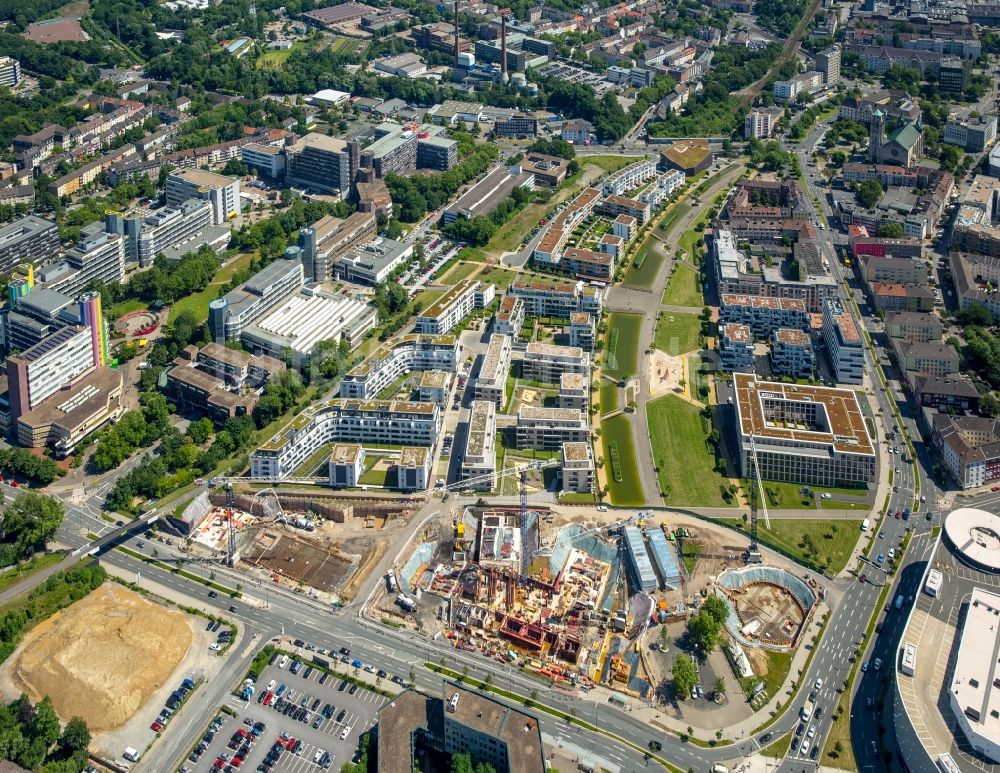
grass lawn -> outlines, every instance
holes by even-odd
[[[517,275],[513,270],[501,268],[493,268],[479,275],[480,280],[491,283],[497,286],[499,292],[503,292],[512,284]]]
[[[775,509],[799,509],[815,507],[815,498],[811,495],[802,495],[802,486],[790,483],[764,480],[763,485],[768,507]],[[743,480],[742,484],[745,491],[749,494],[750,480]]]
[[[839,519],[835,521],[816,519],[771,519],[771,529],[766,528],[762,522],[758,521],[759,537],[762,543],[783,551],[797,561],[806,565],[820,568],[831,576],[840,572],[849,560],[860,530],[861,519]],[[722,519],[726,523],[743,529],[747,526],[739,519]]]
[[[364,41],[338,37],[333,40],[329,47],[332,52],[338,54],[357,55],[361,51],[367,48],[367,43]]]
[[[482,269],[482,264],[474,262],[460,262],[455,265],[452,268],[445,276],[438,280],[439,283],[446,284],[455,284],[469,277],[476,272]]]
[[[643,317],[636,314],[611,313],[609,321],[608,334],[606,341],[607,358],[603,370],[614,378],[620,380],[629,378],[635,374],[638,360],[639,335]]]
[[[674,395],[668,395],[647,403],[647,422],[660,486],[667,504],[698,506],[721,506],[725,504],[720,487],[728,486],[728,482],[715,470],[713,457],[706,446],[706,434],[697,407]]]
[[[697,273],[695,269],[684,263],[674,263],[675,267],[671,275],[665,290],[662,301],[664,305],[695,307],[701,308],[704,304],[703,294],[697,284]]]
[[[872,508],[866,503],[839,501],[834,499],[832,500],[821,500],[821,509],[831,509],[867,511]]]
[[[181,299],[170,308],[170,316],[175,317],[183,311],[188,310],[194,313],[200,322],[208,319],[208,304],[218,296],[220,286],[227,284],[237,272],[249,266],[253,257],[253,253],[243,253],[227,261],[225,266],[219,269],[214,278],[204,290]]]
[[[665,258],[659,243],[650,236],[645,241],[632,260],[626,273],[623,284],[630,286],[648,289],[652,287],[663,265]],[[635,265],[638,260],[640,265]]]
[[[283,67],[294,51],[303,49],[305,46],[300,43],[294,43],[291,49],[285,50],[269,50],[265,52],[256,60],[255,65],[257,69],[273,69]]]
[[[637,470],[637,462],[631,428],[628,418],[624,415],[619,415],[602,423],[602,446],[607,471],[610,500],[614,505],[639,506],[646,504]],[[616,470],[620,470],[621,481],[615,480]],[[618,449],[613,457],[612,448]]]
[[[596,166],[609,173],[621,169],[630,164],[640,160],[640,157],[610,155],[596,155],[578,157],[578,161],[581,166],[590,165]]]
[[[5,590],[26,577],[61,561],[67,557],[65,553],[57,552],[37,554],[28,561],[19,565],[12,567],[0,574],[0,592]]]
[[[600,397],[600,410],[604,415],[618,409],[619,405],[619,389],[616,383],[613,383],[606,380],[601,380],[599,391]]]
[[[425,289],[416,295],[413,300],[413,304],[418,303],[422,304],[421,308],[425,309],[444,294],[444,290],[436,289]]]
[[[853,747],[850,732],[851,713],[850,708],[850,691],[842,694],[836,710],[840,712],[834,714],[835,718],[823,750],[822,759],[822,764],[844,770],[855,771],[859,769],[853,753]],[[839,752],[834,749],[839,741],[841,746]]]
[[[697,349],[701,327],[701,321],[697,315],[693,314],[663,311],[655,329],[654,342],[654,347],[674,357]]]
[[[693,574],[701,547],[699,542],[695,540],[683,540],[680,544],[680,551],[685,569],[689,575]]]
[[[777,759],[782,759],[787,754],[792,738],[792,734],[789,733],[760,751],[762,755]]]
[[[115,319],[117,319],[129,313],[147,308],[148,304],[144,301],[139,299],[127,300],[113,306],[110,310],[109,316]]]
[[[699,243],[703,243],[703,232],[696,231],[693,227],[681,235],[677,242],[678,246],[693,260],[695,244]]]

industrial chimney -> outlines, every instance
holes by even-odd
[[[459,45],[459,0],[455,0],[454,11],[454,51],[455,67],[458,68],[458,59],[460,50]]]
[[[507,62],[506,27],[507,18],[506,13],[502,11],[501,14],[501,83],[508,83]]]

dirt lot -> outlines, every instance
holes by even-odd
[[[351,569],[351,561],[329,550],[318,541],[296,533],[276,528],[267,528],[260,532],[244,557],[247,562],[264,567],[271,571],[324,592],[333,592],[347,577]]]
[[[761,628],[750,637],[775,642],[794,639],[804,620],[804,610],[788,591],[779,587],[763,583],[756,583],[746,587],[739,593],[731,597],[735,604],[741,621],[745,623],[759,621]]]
[[[82,716],[93,731],[109,730],[126,722],[168,678],[188,651],[193,637],[192,625],[185,614],[163,608],[113,582],[108,582],[87,597],[55,615],[32,630],[11,659],[10,677],[14,689],[24,690],[34,701],[49,694],[60,719]]]

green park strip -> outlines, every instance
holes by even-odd
[[[704,299],[701,289],[698,285],[697,271],[685,263],[675,263],[662,299],[664,305],[687,307],[700,307],[704,305]]]
[[[238,599],[241,595],[240,590],[227,587],[179,568],[179,565],[175,566],[144,555],[128,548],[118,545],[114,549],[156,568],[175,574],[229,596]]]
[[[647,403],[647,422],[652,452],[661,491],[667,503],[671,505],[702,506],[724,506],[723,490],[728,488],[729,482],[715,470],[713,451],[709,448],[705,422],[698,407],[675,395],[667,395]]]
[[[638,357],[639,336],[643,317],[637,314],[611,313],[609,320],[608,335],[606,347],[607,353],[607,359],[603,371],[614,378],[620,380],[625,380],[635,375],[637,367]]]
[[[660,764],[671,773],[683,773],[682,770],[653,754],[647,749],[639,746],[588,722],[581,720],[573,713],[567,713],[537,702],[537,691],[532,691],[532,696],[527,697],[497,687],[491,679],[479,680],[436,664],[424,662],[424,667],[430,671],[449,678],[465,687],[472,688],[495,695],[528,708],[540,711],[588,731],[601,734],[635,750]]]
[[[218,270],[210,283],[202,290],[182,298],[172,305],[170,312],[170,318],[175,319],[185,311],[191,312],[200,323],[208,319],[208,304],[220,296],[220,289],[234,277],[236,273],[250,266],[254,253],[244,253],[226,260],[226,265]]]
[[[701,330],[701,322],[697,315],[693,314],[665,311],[661,311],[655,328],[654,341],[655,348],[671,356],[678,356],[699,348],[699,338]]]
[[[4,591],[32,575],[60,562],[66,558],[66,554],[61,552],[51,552],[53,553],[37,554],[27,561],[10,568],[0,576],[0,592]]]
[[[784,519],[772,518],[768,529],[761,520],[758,521],[758,537],[763,544],[780,552],[801,564],[829,576],[836,576],[847,565],[860,532],[861,519]],[[739,519],[718,519],[724,524],[745,532],[750,527]]]
[[[613,504],[625,506],[639,506],[646,504],[638,474],[637,462],[631,424],[627,416],[620,414],[602,422],[602,443],[607,474],[610,499]]]

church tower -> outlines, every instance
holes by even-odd
[[[885,127],[884,116],[880,109],[876,108],[873,113],[870,125],[869,150],[870,159],[872,163],[879,163],[881,148],[885,141]]]

